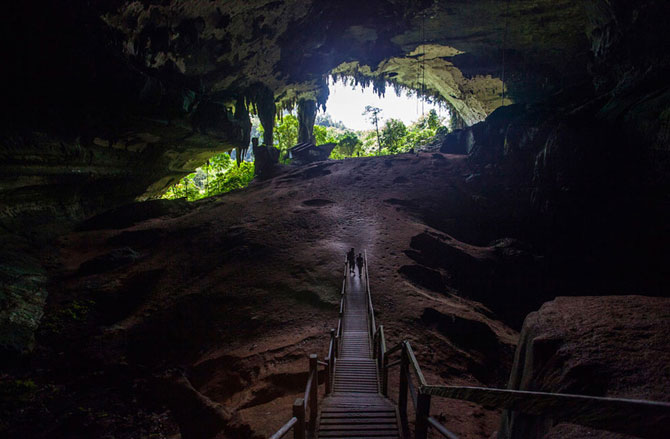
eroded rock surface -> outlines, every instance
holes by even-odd
[[[539,311],[530,314],[525,320],[510,377],[508,388],[512,389],[666,401],[670,401],[667,392],[670,382],[668,371],[670,360],[670,349],[666,335],[670,329],[670,299],[639,296],[594,296],[590,297],[560,297],[543,305]],[[551,421],[517,414],[504,414],[499,438],[529,438],[558,437],[571,438],[594,437],[613,437],[611,433],[595,431],[582,427],[555,425]]]

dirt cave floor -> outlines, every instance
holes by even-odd
[[[51,258],[52,276],[49,301],[30,364],[33,371],[20,408],[4,408],[15,416],[6,431],[13,437],[52,438],[206,437],[216,430],[220,438],[268,436],[290,418],[291,404],[304,391],[309,353],[326,356],[329,329],[336,325],[344,255],[350,247],[367,252],[371,287],[378,318],[392,346],[403,339],[410,340],[429,383],[505,387],[523,315],[541,304],[528,301],[524,310],[515,305],[525,298],[505,296],[505,291],[531,291],[535,285],[526,275],[539,261],[510,224],[519,224],[520,210],[484,194],[500,190],[472,173],[464,156],[423,153],[322,162],[302,167],[284,167],[274,178],[254,182],[246,189],[193,203],[161,200],[141,203],[87,221],[81,230],[62,237]],[[468,403],[435,399],[431,413],[462,438],[488,438],[498,428],[500,412]],[[391,394],[397,394],[397,369],[390,377]]]

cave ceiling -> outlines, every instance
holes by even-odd
[[[15,2],[8,5],[5,17],[12,17],[2,29],[9,44],[5,66],[5,117],[0,118],[3,168],[0,191],[4,201],[0,216],[10,229],[20,228],[27,218],[47,218],[38,212],[55,210],[74,220],[125,202],[154,197],[215,154],[249,145],[249,111],[254,112],[262,105],[291,108],[299,99],[314,99],[322,106],[327,101],[329,74],[349,76],[382,92],[388,82],[444,100],[465,125],[481,121],[503,102],[503,52],[505,57],[505,103],[538,101],[571,84],[591,81],[588,71],[587,19],[581,2],[575,0],[489,1],[376,0],[370,1],[285,0],[221,1],[198,0],[144,1],[107,0],[98,2],[40,3]],[[78,207],[64,209],[63,194]],[[67,188],[54,193],[52,185],[68,182]],[[28,202],[38,196],[42,203]]]
[[[518,2],[490,1],[411,1],[395,0],[362,2],[348,1],[331,2],[302,0],[274,1],[267,0],[219,2],[189,0],[165,2],[126,2],[100,15],[105,23],[122,34],[120,46],[125,57],[148,74],[161,78],[168,72],[194,80],[204,92],[231,100],[260,84],[272,90],[279,104],[290,105],[298,98],[312,98],[322,102],[328,97],[324,77],[333,71],[375,81],[386,80],[444,99],[468,125],[482,120],[502,103],[502,61],[504,47],[506,59],[508,100],[534,100],[555,91],[572,78],[584,78],[586,62],[577,62],[587,54],[584,16],[580,2],[565,0],[541,0]]]

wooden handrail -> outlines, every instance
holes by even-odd
[[[417,361],[409,342],[405,341],[407,348],[407,354],[409,358],[409,363],[412,367],[418,380],[421,387],[427,386],[427,383],[421,370],[420,366]]]
[[[408,340],[394,347],[393,352],[402,349],[402,359],[387,365],[388,368],[400,364],[406,364],[407,372],[411,371],[421,385],[416,389],[410,375],[403,379],[401,369],[401,385],[407,386],[404,395],[410,394],[417,415],[415,439],[424,439],[428,427],[435,429],[446,438],[453,439],[457,437],[429,415],[430,397],[435,396],[470,401],[484,406],[512,410],[535,416],[549,416],[555,421],[562,421],[594,428],[651,439],[660,439],[670,437],[670,403],[653,401],[566,394],[464,386],[443,386],[427,385],[419,364]],[[400,413],[406,413],[403,407]],[[385,355],[391,354],[391,349]],[[402,399],[406,402],[406,395]]]
[[[330,339],[327,356],[324,361],[319,361],[315,353],[309,356],[310,364],[307,382],[305,388],[304,397],[296,399],[293,406],[293,417],[282,426],[270,439],[281,439],[293,428],[295,439],[305,439],[307,435],[307,426],[309,426],[310,434],[314,437],[318,407],[318,365],[325,366],[326,377],[325,378],[326,394],[331,393],[335,360],[339,353],[338,342],[340,342],[343,329],[342,320],[345,309],[345,303],[346,281],[348,273],[348,263],[345,259],[342,286],[337,329],[330,329]],[[306,416],[308,409],[310,417],[307,424]]]
[[[294,439],[306,439],[306,432],[305,409],[304,400],[301,398],[297,398],[294,402],[292,409],[293,415],[296,419],[296,423],[293,427],[294,431]]]
[[[280,428],[276,433],[272,435],[269,439],[280,439],[284,437],[295,425],[297,422],[297,417],[292,417],[289,421]]]
[[[448,439],[459,439],[456,435],[447,429],[434,418],[432,417],[428,417],[427,420],[429,425],[444,437]]]
[[[279,439],[283,437],[292,429],[294,430],[294,439],[306,439],[308,430],[313,437],[316,429],[316,422],[318,411],[318,365],[326,365],[326,378],[328,380],[331,375],[331,363],[329,358],[326,362],[319,361],[316,354],[311,354],[309,357],[309,371],[304,393],[304,397],[296,399],[293,406],[293,417],[278,430],[270,439]],[[328,392],[330,387],[327,381],[326,387]],[[307,422],[307,414],[309,411],[309,422]]]
[[[313,386],[314,373],[310,372],[307,383],[305,389],[304,396],[303,400],[304,398],[305,407],[307,408],[311,394],[312,384]]]
[[[560,420],[589,427],[647,438],[657,439],[670,437],[670,403],[631,399],[529,391],[462,386],[424,386],[419,390],[424,394],[468,401],[491,407],[513,410],[536,416],[550,415],[556,422]]]
[[[412,378],[411,380],[411,376],[408,376],[408,378],[407,382],[409,391],[408,393],[412,400],[415,411],[417,407],[417,399],[419,395],[420,391],[420,388],[417,389],[414,384]]]
[[[400,360],[397,360],[384,366],[387,370],[388,369],[397,365],[401,364],[402,360],[398,359]]]
[[[400,386],[398,408],[404,425],[407,425],[407,398],[411,396],[416,415],[415,439],[426,439],[429,427],[448,439],[459,439],[430,415],[430,403],[433,396],[469,401],[485,406],[517,411],[535,416],[550,416],[552,420],[565,422],[651,439],[664,439],[670,437],[670,403],[620,398],[615,398],[465,386],[442,386],[428,385],[410,343],[403,341],[387,350],[383,325],[376,327],[373,304],[370,291],[366,252],[365,263],[366,289],[370,327],[369,333],[378,367],[382,374],[381,393],[387,396],[388,369],[400,364]],[[317,408],[318,388],[318,365],[326,366],[326,392],[331,393],[334,364],[339,353],[338,345],[343,331],[342,320],[345,305],[346,279],[349,264],[345,261],[340,312],[337,329],[331,329],[331,338],[325,363],[317,360],[316,355],[310,355],[310,368],[304,398],[298,398],[293,405],[293,417],[269,439],[281,439],[293,428],[296,439],[306,439],[306,414],[308,407],[310,412],[309,427],[314,434]],[[389,357],[400,351],[400,359],[389,364]],[[413,384],[412,375],[417,379],[418,387]]]
[[[549,416],[555,421],[564,421],[589,427],[651,439],[670,438],[670,403],[652,401],[597,397],[566,394],[464,386],[438,386],[428,385],[410,343],[403,341],[387,350],[385,344],[385,337],[383,326],[373,329],[374,350],[383,382],[387,380],[388,369],[400,365],[399,413],[405,417],[402,424],[407,425],[407,400],[411,399],[416,412],[415,439],[426,439],[429,427],[449,439],[457,439],[456,435],[448,430],[430,415],[430,398],[436,396],[469,401],[486,406],[517,411],[536,416]],[[369,313],[373,322],[374,313],[368,281]],[[397,361],[389,362],[389,357],[398,352],[402,355]],[[382,394],[388,397],[388,391],[382,382]],[[414,385],[412,374],[418,382],[418,388]],[[368,277],[366,256],[366,279]]]
[[[368,264],[367,255],[367,251],[364,251],[364,264],[366,285],[367,307],[367,312],[369,319],[369,326],[368,330],[371,341],[377,329],[375,319],[374,312],[374,308],[372,300],[371,295],[369,280]]]
[[[399,343],[392,348],[386,351],[386,354],[389,355],[401,350],[403,346],[404,342],[400,342],[402,343]]]

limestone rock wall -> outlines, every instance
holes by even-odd
[[[511,389],[668,401],[667,389],[669,385],[668,366],[670,358],[667,334],[670,329],[670,299],[639,296],[559,297],[543,305],[539,311],[529,314],[522,329],[508,386]],[[613,437],[612,433],[593,430],[566,424],[556,424],[550,420],[537,418],[515,413],[504,413],[498,438],[517,438],[530,439],[548,437],[577,438],[590,437]]]

